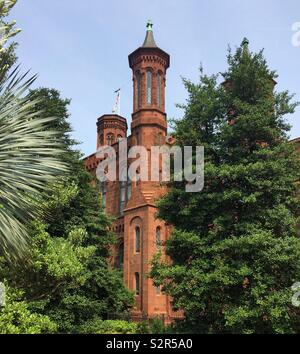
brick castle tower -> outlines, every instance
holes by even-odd
[[[148,275],[152,258],[159,250],[164,251],[164,243],[169,236],[170,228],[165,222],[156,218],[157,209],[155,205],[157,199],[166,192],[166,188],[159,182],[144,181],[126,182],[108,182],[99,185],[102,196],[102,201],[107,213],[114,216],[113,230],[118,239],[118,244],[114,249],[112,262],[113,266],[122,270],[125,285],[135,293],[135,306],[131,316],[137,319],[162,315],[170,322],[175,315],[172,311],[171,304],[169,297],[161,292],[161,288],[156,288]],[[97,122],[97,148],[104,145],[110,145],[118,151],[119,139],[127,138],[128,148],[137,145],[144,146],[147,150],[150,159],[151,147],[165,144],[167,131],[167,123],[165,109],[165,97],[166,73],[170,63],[170,56],[157,46],[154,39],[151,22],[148,22],[146,36],[143,45],[129,55],[129,65],[132,70],[133,78],[133,108],[131,128],[131,135],[127,136],[127,123],[125,118],[115,114],[102,115]],[[94,175],[99,162],[94,154],[85,158],[85,167]]]

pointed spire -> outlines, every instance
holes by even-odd
[[[147,25],[147,30],[145,39],[143,44],[142,47],[147,48],[156,48],[157,46],[154,39],[153,32],[153,28],[152,30],[153,24],[150,20],[148,20]]]
[[[169,54],[164,51],[160,48],[157,45],[154,39],[153,32],[153,28],[152,30],[153,25],[151,21],[147,21],[147,30],[145,39],[143,45],[138,48],[130,54],[129,55],[128,60],[129,58],[129,65],[132,69],[135,65],[135,60],[141,55],[148,53],[159,56],[164,59],[166,69],[169,67],[170,63],[170,58]]]

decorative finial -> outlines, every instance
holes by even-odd
[[[241,47],[248,47],[249,43],[249,40],[246,38],[244,38],[241,45],[243,46]]]
[[[152,31],[153,24],[151,20],[148,20],[147,24],[146,28],[147,26],[147,31]]]

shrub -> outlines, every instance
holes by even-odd
[[[91,333],[96,334],[133,334],[137,333],[137,329],[138,327],[137,323],[120,320],[106,320],[94,319],[93,321],[89,321],[84,325],[80,327],[80,333],[89,334]]]

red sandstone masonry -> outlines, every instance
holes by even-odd
[[[157,209],[155,205],[157,199],[166,193],[166,187],[158,182],[133,182],[131,198],[126,203],[123,215],[120,215],[120,182],[107,182],[106,209],[107,213],[116,217],[112,229],[118,237],[118,244],[113,251],[112,264],[118,264],[119,252],[124,250],[124,282],[130,290],[135,291],[135,273],[140,273],[140,294],[135,296],[136,301],[132,317],[138,320],[145,316],[152,317],[159,315],[164,315],[167,322],[171,321],[173,317],[180,317],[181,313],[174,313],[171,308],[171,299],[163,293],[159,294],[148,276],[151,267],[150,263],[158,249],[156,243],[156,228],[160,228],[162,244],[166,241],[170,234],[171,227],[165,224],[165,222],[156,218]],[[131,134],[128,138],[128,147],[135,145],[141,145],[147,148],[150,157],[151,146],[164,144],[167,132],[167,125],[165,109],[165,94],[166,72],[169,66],[170,59],[168,54],[156,46],[151,32],[148,29],[144,45],[129,55],[129,64],[133,74],[133,109],[131,129]],[[127,137],[127,126],[126,119],[118,115],[108,114],[99,118],[97,122],[97,147],[111,143],[111,136],[115,137],[113,148],[118,149],[117,137]],[[95,175],[98,162],[94,154],[85,159],[85,165],[87,170]],[[152,103],[147,105],[147,71],[151,71],[152,77]],[[141,248],[139,253],[135,251],[135,231],[137,226],[141,231]],[[137,74],[141,75],[140,99],[141,105],[137,105],[138,99]],[[157,75],[161,75],[161,87],[158,89],[158,79]],[[158,101],[158,93],[160,89],[160,105]]]

